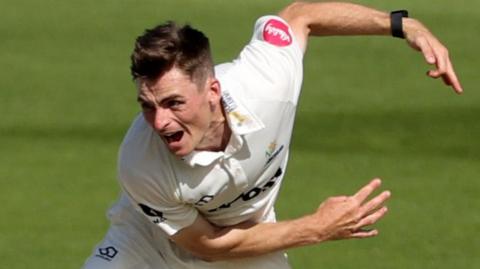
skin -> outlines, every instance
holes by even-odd
[[[390,24],[390,14],[362,6],[348,3],[333,2],[329,3],[316,3],[294,2],[278,14],[288,21],[302,48],[306,49],[308,37],[313,36],[354,35],[391,35]],[[420,22],[412,18],[403,18],[403,26],[405,38],[409,46],[422,53],[427,63],[434,68],[426,73],[432,78],[441,78],[447,86],[451,86],[454,91],[459,94],[463,93],[463,88],[454,70],[453,65],[450,59],[448,49]]]
[[[366,229],[379,221],[387,212],[387,208],[384,204],[391,196],[390,191],[384,191],[369,198],[381,185],[381,179],[373,179],[352,196],[334,196],[321,203],[316,211],[299,218],[275,223],[261,223],[245,222],[231,227],[215,227],[200,215],[192,225],[181,230],[170,238],[176,243],[202,259],[210,261],[250,257],[301,246],[316,244],[332,240],[375,237],[379,233],[377,229]],[[220,103],[220,84],[212,77],[208,77],[206,84],[198,85],[180,71],[174,68],[156,80],[152,81],[139,80],[139,101],[143,108],[145,117],[154,130],[163,138],[171,152],[178,156],[188,155],[192,150],[208,150],[217,151],[225,149],[230,133]],[[278,14],[289,23],[301,47],[306,50],[308,36],[349,35],[390,35],[390,21],[389,14],[354,4],[342,3],[309,3],[295,2]],[[404,19],[404,31],[408,44],[422,53],[428,64],[434,67],[427,74],[433,78],[441,78],[459,94],[463,91],[451,63],[447,50],[429,30],[415,19]],[[165,136],[176,131],[185,132],[181,140],[170,144]]]
[[[178,244],[204,260],[211,261],[250,257],[290,248],[315,244],[327,241],[354,238],[366,238],[378,235],[378,229],[369,230],[364,227],[374,224],[387,213],[387,207],[382,205],[391,197],[390,191],[385,191],[370,200],[366,198],[381,186],[381,179],[374,179],[352,196],[342,196],[332,197],[323,202],[314,213],[296,219],[274,223],[261,223],[245,222],[231,227],[215,227],[200,216],[193,224],[174,235],[172,239]]]
[[[148,123],[162,139],[173,154],[179,157],[183,157],[194,150],[219,151],[224,149],[228,141],[230,130],[225,122],[225,116],[220,101],[221,95],[219,82],[210,75],[204,83],[194,82],[180,69],[174,67],[155,80],[139,79],[138,96],[138,101],[141,106],[145,118]],[[168,136],[177,132],[182,132],[181,139],[169,140]]]

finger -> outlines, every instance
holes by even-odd
[[[355,230],[361,229],[363,227],[375,224],[377,221],[384,217],[387,212],[388,212],[388,208],[385,206],[383,207],[371,214],[361,219],[354,227]]]
[[[453,87],[453,89],[457,94],[461,94],[463,93],[463,89],[461,85],[458,81],[452,81],[452,79],[447,75],[445,75],[446,78],[447,76],[449,80],[450,80],[448,85]]]
[[[374,230],[361,230],[357,232],[352,233],[350,236],[352,238],[357,238],[357,239],[373,237],[378,235],[379,233],[377,229],[372,229]]]
[[[390,191],[384,191],[363,205],[360,210],[361,210],[361,216],[363,217],[369,215],[378,208],[386,202],[391,196],[391,195]]]
[[[452,86],[452,83],[449,78],[447,74],[446,74],[442,76],[441,77],[445,85],[446,84],[448,86]]]
[[[454,70],[450,60],[448,62],[447,72],[446,73],[442,78],[444,78],[444,82],[447,79],[449,84],[446,84],[452,86],[455,92],[459,94],[463,93],[463,89]]]
[[[435,54],[437,59],[436,64],[437,68],[437,72],[441,75],[442,75],[446,74],[447,70],[447,66],[448,52],[444,47],[437,49],[439,51],[435,51]]]
[[[329,201],[337,203],[340,202],[344,202],[348,201],[349,197],[347,196],[335,196],[333,197],[329,197],[328,200],[331,200]]]
[[[427,75],[433,78],[436,78],[441,77],[444,83],[448,86],[452,86],[453,90],[460,95],[463,91],[463,89],[449,61],[448,61],[447,65],[446,69],[447,68],[446,72],[442,74],[439,70],[432,70],[427,73]]]
[[[435,62],[436,68],[437,69],[429,71],[428,75],[433,78],[438,78],[446,74],[448,65],[448,52],[440,43],[437,48],[434,51],[434,52],[436,60]]]
[[[381,185],[381,181],[379,178],[375,178],[366,185],[359,190],[353,197],[359,202],[361,203],[376,189]]]

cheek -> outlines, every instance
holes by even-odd
[[[193,109],[187,112],[177,114],[178,118],[181,122],[187,126],[189,126],[192,128],[200,129],[204,129],[207,124],[208,120],[208,116],[206,116],[205,111],[204,111],[200,109]]]
[[[205,100],[202,102],[192,102],[189,107],[190,108],[188,112],[183,115],[184,120],[189,122],[192,125],[194,125],[202,129],[207,128],[210,122],[211,116],[211,111],[209,103]]]

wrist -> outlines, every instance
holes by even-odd
[[[408,11],[404,10],[399,10],[395,11],[390,12],[390,21],[391,35],[394,37],[401,38],[405,38],[403,22],[404,22],[404,18],[408,18]]]
[[[429,31],[422,23],[415,19],[411,18],[404,18],[403,21],[403,31],[406,39],[410,38],[408,37],[416,33],[422,32],[426,32],[428,33]]]
[[[298,219],[292,221],[293,227],[295,227],[296,233],[295,238],[296,236],[298,244],[303,246],[316,244],[321,243],[327,240],[328,236],[326,236],[325,229],[322,228],[324,223],[314,214],[309,214],[311,215],[306,215]]]

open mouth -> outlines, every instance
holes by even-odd
[[[179,131],[177,132],[176,132],[166,135],[163,136],[167,142],[167,143],[171,143],[180,141],[183,136],[184,132],[183,131]]]

